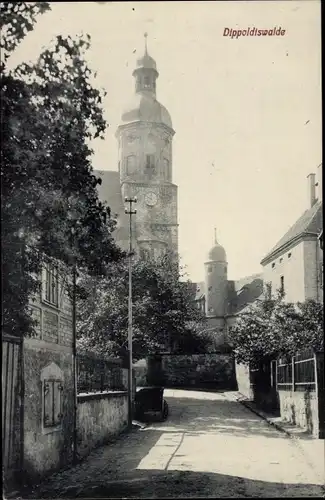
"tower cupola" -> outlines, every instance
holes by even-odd
[[[214,245],[210,250],[208,254],[208,261],[219,262],[227,262],[225,249],[218,243],[217,238],[216,231],[216,227],[214,230]]]
[[[136,67],[133,73],[136,83],[136,93],[149,93],[155,97],[156,93],[156,81],[159,75],[156,64],[155,60],[148,54],[147,43],[147,33],[144,34],[145,40],[145,51],[144,56],[138,59],[136,63]]]

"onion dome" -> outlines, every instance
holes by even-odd
[[[209,261],[220,262],[226,262],[226,254],[225,250],[217,241],[216,232],[216,228],[215,230],[215,243],[213,247],[210,250],[208,254],[208,259]]]

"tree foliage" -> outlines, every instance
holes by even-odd
[[[90,140],[103,136],[106,126],[102,111],[103,91],[94,88],[91,82],[94,75],[86,63],[85,56],[90,46],[90,36],[80,36],[76,38],[57,36],[52,45],[41,52],[35,64],[22,63],[12,71],[8,69],[7,62],[10,55],[27,33],[33,29],[38,15],[50,9],[48,2],[1,2],[2,32],[1,43],[5,56],[2,62],[1,75],[2,129],[1,170],[2,198],[3,320],[5,330],[15,334],[30,331],[32,324],[28,315],[28,300],[38,283],[30,275],[31,271],[38,272],[41,264],[41,256],[46,255],[60,260],[69,265],[75,263],[90,274],[103,274],[109,262],[120,259],[121,253],[114,243],[112,233],[116,223],[110,216],[110,209],[98,200],[97,185],[100,181],[94,176],[91,164],[92,151],[89,146]]]
[[[278,292],[275,297],[271,297],[270,289],[266,286],[266,292],[263,298],[251,306],[239,316],[235,325],[231,328],[230,335],[231,342],[238,362],[254,366],[269,360],[279,357],[295,355],[299,351],[309,347],[316,351],[323,350],[323,304],[312,300],[295,304],[285,302],[283,294]]]
[[[204,322],[204,318],[193,302],[188,283],[180,280],[178,264],[173,261],[168,254],[156,260],[138,260],[134,262],[132,271],[133,295],[133,349],[134,359],[140,359],[148,354],[163,350],[171,350],[175,352],[199,352],[205,350],[205,338],[195,331],[195,326]],[[103,278],[86,277],[78,283],[78,348],[82,351],[90,350],[101,355],[113,355],[124,356],[127,351],[128,317],[128,268],[127,261],[125,260],[111,266],[110,275]]]

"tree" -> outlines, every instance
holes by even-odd
[[[195,325],[200,325],[204,320],[202,313],[196,308],[191,296],[188,283],[180,281],[179,267],[168,254],[156,260],[137,260],[133,266],[133,349],[134,359],[140,359],[151,353],[171,349],[175,352],[199,352],[204,350],[206,343],[205,338],[195,331]],[[93,278],[85,277],[78,285],[78,349],[84,352],[90,350],[101,355],[113,355],[126,356],[127,344],[128,312],[128,267],[126,261],[122,261],[110,267],[110,275],[103,278]]]
[[[3,328],[13,334],[32,333],[32,322],[28,312],[28,303],[31,293],[37,289],[39,282],[31,273],[38,276],[44,255],[58,259],[69,265],[76,264],[85,272],[92,274],[104,274],[108,263],[119,259],[122,254],[112,238],[116,220],[110,217],[110,209],[98,199],[97,184],[101,181],[94,176],[91,161],[92,151],[89,146],[90,141],[97,137],[102,138],[107,124],[103,118],[102,107],[103,92],[93,87],[91,82],[94,77],[85,60],[85,55],[90,46],[90,37],[64,38],[58,35],[52,45],[41,53],[36,64],[23,63],[10,72],[7,66],[8,57],[28,32],[33,29],[37,16],[50,8],[48,2],[2,2],[1,7],[3,60],[1,69],[2,135],[1,163],[2,209]]]
[[[248,308],[245,312],[241,314],[230,332],[230,339],[238,362],[255,366],[279,357],[290,357],[294,355],[300,350],[307,348],[318,350],[323,347],[323,305],[312,300],[296,304],[284,302],[283,293],[278,292],[275,297],[271,297],[270,289],[267,285],[264,297]]]

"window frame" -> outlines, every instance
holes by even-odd
[[[135,154],[131,154],[127,156],[126,155],[125,172],[127,176],[131,175],[135,172],[136,168],[136,156]],[[131,160],[132,158],[132,162]]]
[[[146,154],[146,159],[145,166],[147,170],[154,170],[155,168],[155,155],[153,154]],[[152,161],[152,162],[147,160],[151,159]]]
[[[43,266],[44,278],[42,290],[42,300],[48,304],[58,308],[59,304],[59,272],[58,265],[52,262],[48,262]]]
[[[43,411],[42,420],[43,428],[45,432],[50,432],[57,429],[60,429],[62,425],[63,413],[63,400],[62,396],[63,390],[63,385],[62,380],[58,379],[48,378],[50,379],[44,379],[43,383],[42,400],[42,405]],[[51,402],[50,411],[46,411],[48,404],[46,397],[48,393],[46,393],[46,389],[48,389],[51,395]],[[47,416],[50,412],[52,414],[49,422]]]
[[[280,276],[280,288],[281,292],[284,292],[284,275]]]
[[[143,77],[143,87],[146,89],[150,89],[151,87],[150,77],[147,75]]]
[[[170,176],[170,163],[169,159],[168,159],[164,157],[163,160],[163,178],[164,180],[168,180]]]

